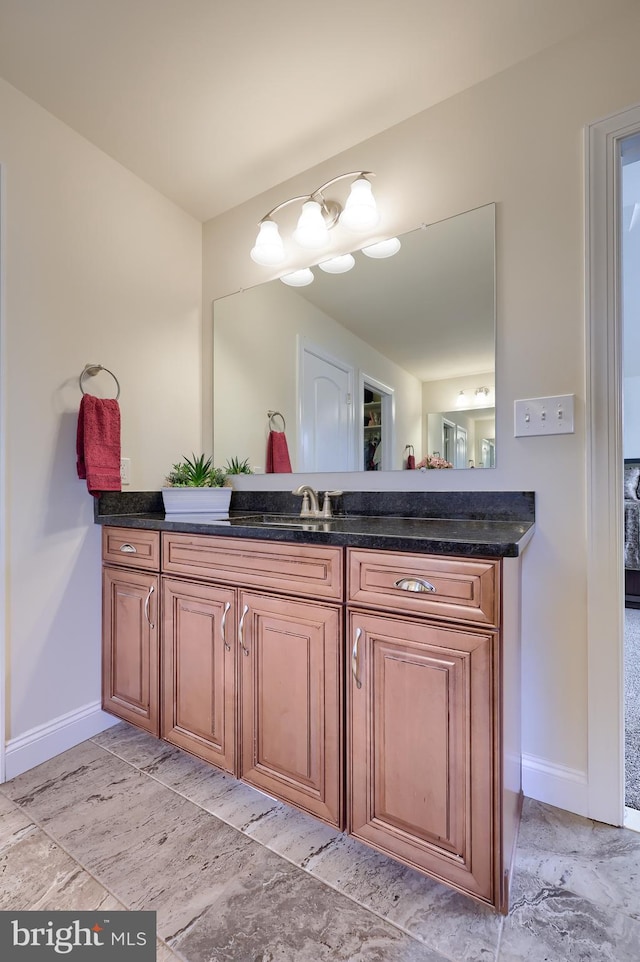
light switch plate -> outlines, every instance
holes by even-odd
[[[514,436],[519,437],[574,433],[574,394],[518,400],[514,401]]]

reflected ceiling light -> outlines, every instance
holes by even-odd
[[[331,258],[318,264],[319,269],[331,274],[338,274],[347,272],[353,268],[355,264],[355,260],[352,254],[348,253]]]
[[[487,404],[490,392],[490,389],[487,387],[480,387],[475,390],[475,404],[480,405]]]
[[[329,245],[330,231],[338,222],[347,229],[356,232],[366,232],[377,226],[380,216],[368,177],[374,175],[368,171],[353,171],[333,178],[309,194],[290,198],[271,209],[260,221],[257,239],[250,253],[251,258],[258,264],[269,267],[283,263],[286,257],[283,242],[273,215],[291,204],[301,203],[303,207],[292,237],[301,248],[309,250],[321,250]],[[339,202],[326,199],[323,192],[341,180],[355,177],[343,209]]]
[[[285,284],[292,287],[303,287],[312,283],[314,279],[313,273],[309,268],[305,268],[290,273],[281,277],[280,280]]]
[[[460,391],[456,399],[456,406],[463,407],[467,405],[467,400],[464,391]]]
[[[392,256],[400,250],[401,244],[400,240],[396,236],[362,248],[362,253],[369,257],[378,259],[385,258]]]

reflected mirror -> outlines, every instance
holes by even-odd
[[[284,446],[293,472],[401,470],[428,461],[432,467],[487,468],[495,466],[495,205],[491,204],[401,235],[401,248],[392,258],[374,259],[355,251],[356,266],[346,274],[328,274],[313,266],[314,282],[305,288],[290,288],[277,279],[214,301],[213,317],[214,461],[221,466],[233,458],[246,459],[257,474],[267,471],[267,445],[274,442],[274,471],[287,469]]]

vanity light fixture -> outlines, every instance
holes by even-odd
[[[490,392],[490,390],[488,387],[480,387],[475,390],[475,403],[478,405],[487,405]]]
[[[456,407],[467,407],[467,399],[464,391],[461,390],[458,395],[456,399]]]
[[[373,176],[371,171],[353,171],[333,178],[310,193],[292,198],[275,206],[261,219],[255,244],[250,253],[252,260],[260,265],[269,267],[281,265],[287,257],[274,215],[284,208],[294,203],[302,203],[302,210],[292,237],[300,247],[310,250],[321,250],[327,247],[330,241],[330,231],[338,222],[348,230],[355,232],[367,232],[376,227],[380,220],[380,216],[368,177]],[[326,199],[323,192],[338,181],[355,177],[343,209],[339,202]]]

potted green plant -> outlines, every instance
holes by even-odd
[[[222,469],[214,467],[211,459],[202,454],[198,456],[192,454],[191,459],[185,456],[181,461],[174,464],[166,478],[166,485],[162,490],[164,505],[166,514],[185,513],[205,513],[218,516],[228,515],[232,489],[228,485],[226,472]]]

